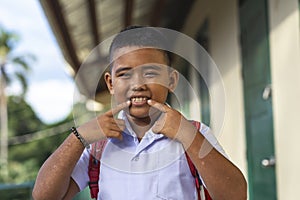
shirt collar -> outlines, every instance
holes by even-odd
[[[135,132],[133,130],[130,124],[125,112],[123,110],[119,112],[118,117],[120,119],[124,120],[125,122],[125,124],[126,128],[124,132],[129,135],[131,135],[131,136],[136,138],[137,136]],[[158,139],[164,137],[164,135],[159,133],[155,133],[151,130],[153,129],[151,128],[145,133],[144,138],[154,139]]]

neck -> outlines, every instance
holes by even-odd
[[[128,120],[131,126],[131,127],[136,134],[139,139],[141,139],[145,134],[153,125],[156,120],[151,119],[149,116],[144,118],[138,118],[131,116],[127,115]],[[157,117],[154,118],[157,119]]]

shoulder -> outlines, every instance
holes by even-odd
[[[197,128],[198,130],[212,146],[223,155],[227,158],[229,158],[228,157],[225,151],[219,142],[216,135],[213,132],[210,128],[210,127],[203,123],[196,121],[191,121],[194,125],[198,123],[201,125],[198,127]]]

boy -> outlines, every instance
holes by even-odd
[[[179,112],[165,104],[168,93],[175,90],[178,80],[178,72],[168,67],[170,62],[168,53],[163,50],[166,44],[164,36],[157,30],[153,28],[130,27],[116,36],[110,47],[110,60],[112,64],[110,71],[104,75],[105,81],[116,106],[109,111],[82,125],[71,131],[73,132],[47,160],[40,169],[33,192],[34,199],[70,199],[87,186],[88,174],[89,150],[84,148],[100,139],[109,138],[102,154],[98,198],[106,200],[111,199],[115,200],[124,199],[144,199],[148,200],[159,199],[197,199],[197,191],[187,163],[186,153],[194,164],[210,194],[214,200],[223,199],[246,199],[246,183],[242,174],[229,160],[222,155],[223,151],[215,139],[210,135],[206,126],[202,124],[199,130]],[[210,143],[205,143],[205,136]]]

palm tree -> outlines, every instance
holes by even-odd
[[[0,162],[1,172],[5,174],[2,175],[7,175],[8,171],[7,167],[8,161],[8,128],[7,103],[6,88],[13,80],[17,80],[21,83],[22,89],[22,93],[21,95],[23,98],[27,90],[27,80],[25,76],[29,69],[28,62],[28,56],[19,56],[14,54],[15,48],[18,42],[18,37],[15,33],[7,31],[0,27],[0,114],[1,140],[0,147],[1,145],[0,151],[1,149],[0,156]]]

